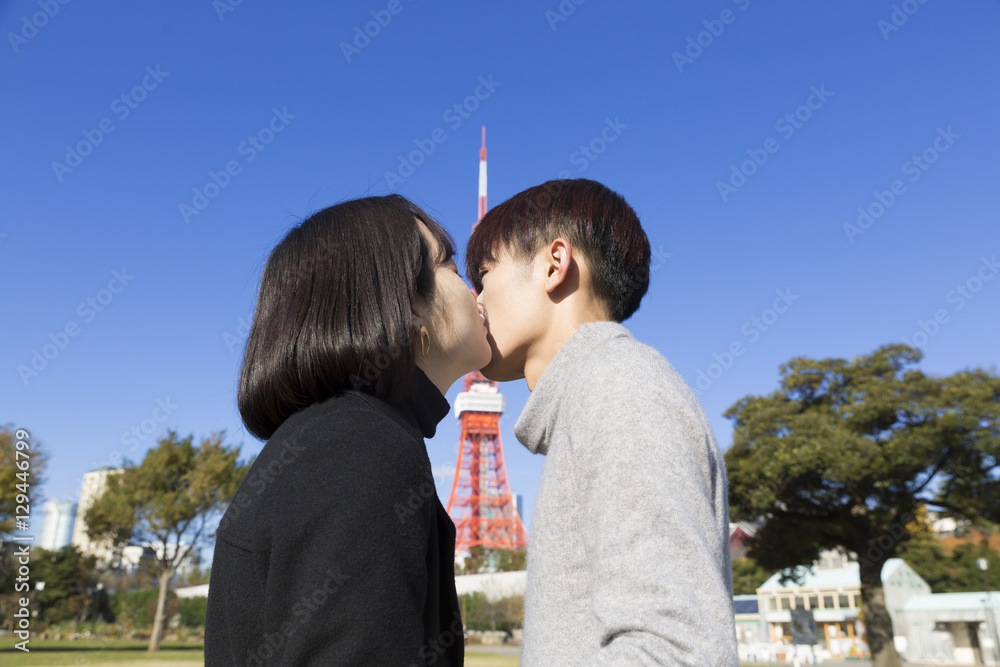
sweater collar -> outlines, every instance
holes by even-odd
[[[561,399],[576,369],[597,346],[612,338],[632,335],[624,325],[613,321],[595,321],[582,324],[560,348],[542,373],[530,395],[514,427],[514,434],[523,445],[533,453],[547,454],[551,439],[551,430],[556,418]]]
[[[413,376],[408,394],[403,401],[392,404],[396,411],[402,415],[409,426],[416,429],[423,438],[431,438],[435,435],[437,425],[450,411],[450,406],[446,398],[427,376],[421,368],[414,366]]]

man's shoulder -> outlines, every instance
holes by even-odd
[[[580,363],[576,375],[572,400],[585,411],[597,411],[604,414],[613,409],[641,409],[650,416],[656,411],[672,414],[707,428],[707,421],[700,403],[692,389],[670,361],[658,349],[631,336],[614,336],[597,347]]]
[[[580,375],[588,377],[594,382],[606,387],[619,387],[634,388],[649,384],[686,387],[686,383],[663,353],[651,345],[641,341],[629,334],[610,338],[594,348],[586,358],[582,361],[578,370]]]

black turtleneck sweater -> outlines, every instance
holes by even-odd
[[[212,566],[205,637],[206,665],[259,667],[264,665],[408,667],[412,665],[463,665],[464,638],[454,581],[455,528],[437,496],[423,437],[432,437],[440,420],[450,411],[448,402],[420,369],[415,369],[414,383],[406,401],[393,405],[359,391],[349,391],[312,405],[289,417],[265,444],[220,523]]]

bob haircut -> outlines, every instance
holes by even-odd
[[[456,248],[448,232],[425,212],[399,194],[351,200],[325,208],[293,227],[270,253],[263,271],[256,308],[246,346],[238,385],[237,404],[247,430],[264,441],[293,413],[349,389],[360,390],[392,403],[404,400],[413,379],[416,345],[412,311],[416,293],[433,303],[435,266],[453,256]],[[442,256],[433,257],[416,220],[422,221],[438,241]]]
[[[582,252],[590,269],[594,293],[605,304],[609,316],[619,323],[630,317],[637,309],[648,288],[651,255],[650,244],[635,212],[620,194],[595,181],[584,179],[553,180],[520,192],[488,212],[474,228],[466,250],[467,273],[477,292],[482,290],[483,269],[497,262],[500,254],[507,250],[516,261],[528,262],[546,245],[560,236],[567,238],[574,248]]]

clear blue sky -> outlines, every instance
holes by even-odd
[[[242,429],[234,401],[244,323],[250,316],[264,258],[289,227],[321,207],[367,194],[403,193],[431,211],[463,245],[475,218],[480,126],[488,130],[490,204],[565,172],[601,181],[623,193],[639,214],[654,249],[666,254],[639,312],[625,323],[638,338],[658,348],[692,385],[706,372],[700,397],[723,449],[731,443],[731,424],[721,414],[742,396],[773,391],[780,364],[796,356],[851,358],[912,335],[937,314],[942,322],[925,338],[923,370],[939,373],[996,365],[1000,278],[984,261],[1000,254],[997,122],[1000,4],[994,0],[900,2],[881,1],[808,3],[753,0],[671,3],[562,2],[569,16],[558,15],[560,2],[519,3],[387,1],[323,3],[214,3],[68,2],[48,19],[37,0],[0,3],[0,87],[5,93],[0,112],[0,265],[4,322],[0,351],[0,420],[29,430],[51,453],[44,496],[74,500],[84,472],[124,454],[136,460],[169,427],[199,439],[221,429],[249,455],[262,446]],[[508,410],[501,422],[510,482],[530,513],[543,462],[519,445],[511,430],[529,393],[522,381],[503,385]],[[459,428],[449,415],[427,448],[439,472],[454,466]],[[46,368],[24,380],[20,371],[52,336]],[[354,52],[346,48],[374,17],[386,22]],[[400,157],[429,144],[412,174],[400,168]],[[725,369],[709,366],[738,341],[742,353]],[[153,432],[141,443],[122,436],[144,422]],[[861,206],[879,215],[852,232]],[[452,478],[443,475],[438,490],[446,503]]]

